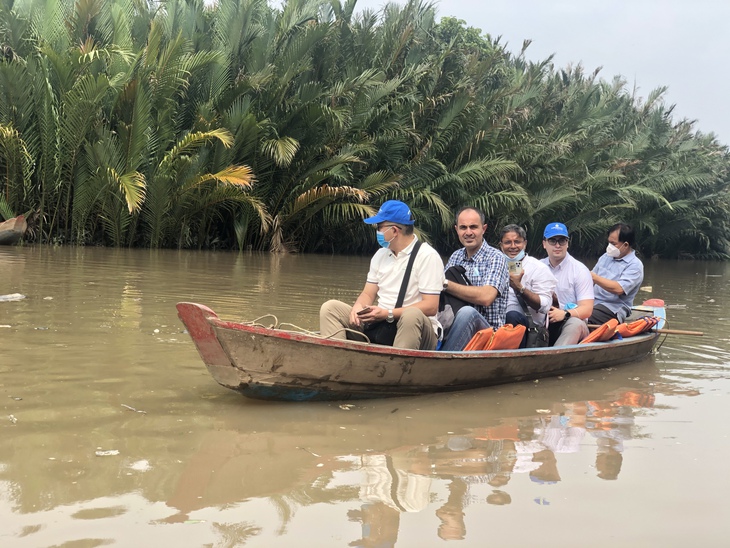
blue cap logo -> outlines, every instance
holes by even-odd
[[[568,231],[566,225],[559,223],[551,223],[546,226],[544,233],[544,238],[547,239],[559,236],[569,237]]]

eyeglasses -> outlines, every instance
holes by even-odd
[[[524,244],[525,240],[521,239],[516,239],[518,240],[505,240],[501,241],[501,244],[506,247],[517,246]]]
[[[551,246],[563,246],[568,244],[569,240],[568,238],[548,238],[547,241]]]
[[[381,225],[377,225],[376,228],[377,231],[381,231],[390,228],[398,228],[398,226],[397,225],[389,224],[379,224]]]

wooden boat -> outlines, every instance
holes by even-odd
[[[221,385],[255,399],[294,401],[334,400],[393,397],[461,390],[535,379],[606,367],[642,359],[653,349],[660,333],[653,331],[620,340],[571,346],[497,351],[455,352],[408,350],[357,342],[321,338],[317,335],[222,320],[208,307],[194,303],[177,303],[178,315],[186,327],[211,375]],[[647,312],[664,318],[664,307],[641,307]]]
[[[24,216],[21,215],[0,223],[0,245],[13,245],[21,239],[27,230],[27,223]]]

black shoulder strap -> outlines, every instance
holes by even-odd
[[[407,287],[412,269],[415,259],[417,253],[421,245],[421,242],[417,240],[411,253],[404,276],[397,300],[395,308],[400,308],[402,305],[404,300]]]
[[[526,317],[528,323],[528,327],[533,328],[535,327],[534,321],[529,310],[525,300],[522,295],[521,295],[515,291],[515,294],[519,303],[521,306]]]

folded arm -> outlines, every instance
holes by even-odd
[[[472,286],[462,285],[455,282],[449,282],[445,290],[449,294],[459,298],[470,303],[483,306],[490,306],[498,296],[498,290],[494,287],[490,285],[480,286]]]

